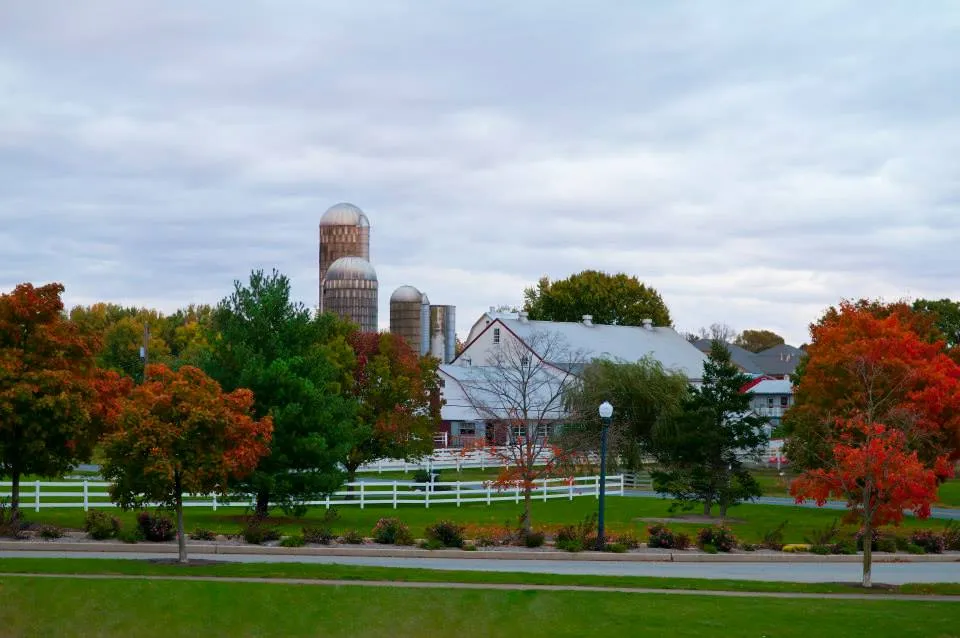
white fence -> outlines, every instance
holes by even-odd
[[[381,473],[385,471],[407,471],[419,469],[425,469],[430,470],[455,468],[457,472],[464,468],[478,468],[482,469],[500,467],[506,464],[504,459],[492,454],[487,450],[479,449],[466,452],[459,448],[438,448],[429,456],[417,461],[406,461],[402,459],[383,459],[361,466],[357,471],[366,473],[373,472]],[[552,453],[548,448],[540,453],[535,461],[536,466],[546,464],[552,457]]]
[[[432,505],[455,505],[509,501],[519,503],[523,497],[523,491],[519,486],[499,488],[488,481],[476,481],[421,483],[409,481],[368,481],[344,484],[345,489],[335,492],[326,498],[305,503],[314,506],[358,506],[362,509],[369,505],[388,505],[396,508],[400,505],[419,505],[428,508]],[[21,484],[21,507],[37,510],[51,508],[106,508],[117,507],[110,500],[109,491],[110,483],[89,481],[50,482],[30,481]],[[538,480],[533,490],[533,499],[540,501],[588,496],[599,497],[600,476],[545,479]],[[215,495],[184,495],[184,507],[210,507],[215,511],[220,507],[252,507],[255,500],[222,501]],[[624,475],[606,476],[606,493],[612,495],[624,495]],[[1,498],[9,498],[10,482],[0,482]]]

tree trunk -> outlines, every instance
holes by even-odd
[[[525,534],[528,535],[532,532],[531,513],[531,507],[532,499],[531,490],[529,486],[525,488],[524,495],[524,518],[523,525]]]
[[[868,479],[867,485],[864,491],[864,523],[863,546],[863,567],[862,586],[865,588],[872,588],[872,512],[870,506],[870,493],[872,489],[871,483]]]
[[[175,480],[176,500],[175,505],[176,509],[178,548],[179,555],[178,562],[181,564],[187,564],[188,560],[186,547],[184,527],[182,493],[181,482],[179,473],[175,473]]]
[[[13,469],[11,475],[11,499],[10,503],[11,511],[11,521],[14,532],[18,527],[20,516],[20,479],[21,475],[19,469]]]
[[[269,515],[270,492],[264,489],[257,492],[256,498],[255,515],[257,519],[264,519]]]
[[[725,498],[720,501],[719,505],[720,509],[719,511],[719,515],[721,519],[725,519],[729,504]]]
[[[712,501],[709,497],[704,501],[703,514],[705,516],[710,516],[712,507]]]

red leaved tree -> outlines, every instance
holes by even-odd
[[[99,408],[93,354],[94,342],[63,317],[62,285],[54,283],[39,287],[28,284],[20,284],[10,293],[0,295],[0,475],[12,477],[11,508],[14,519],[19,520],[20,481],[23,474],[57,475],[67,470],[76,462],[89,457],[98,437],[98,420],[93,415]]]
[[[103,469],[104,478],[113,482],[110,495],[123,509],[138,508],[153,503],[172,508],[176,512],[180,563],[187,563],[183,518],[183,494],[225,494],[229,479],[242,477],[254,470],[260,458],[268,454],[273,424],[268,416],[259,421],[252,418],[253,396],[249,390],[241,389],[225,394],[218,384],[197,368],[186,366],[175,372],[161,365],[152,365],[147,368],[146,382],[135,388],[121,404],[116,430],[104,438],[105,463]]]
[[[811,498],[821,504],[831,495],[847,500],[851,509],[848,518],[864,525],[864,587],[871,586],[871,561],[870,540],[877,525],[900,522],[903,509],[913,510],[919,517],[928,516],[936,495],[937,484],[952,473],[950,457],[956,458],[960,418],[960,368],[946,353],[945,344],[916,329],[918,324],[899,305],[890,312],[881,312],[871,305],[844,303],[811,328],[812,339],[796,391],[795,404],[785,419],[789,434],[788,455],[800,461],[807,472],[790,487],[798,502]]]
[[[542,479],[568,474],[575,459],[572,453],[554,444],[557,427],[566,420],[565,397],[579,382],[574,372],[582,367],[585,360],[583,353],[571,351],[560,334],[533,332],[523,341],[509,334],[494,347],[483,365],[452,369],[468,403],[486,425],[486,436],[479,438],[464,451],[479,449],[495,458],[503,467],[493,484],[499,489],[521,488],[525,506],[520,520],[525,534],[532,532],[531,506],[533,490]]]

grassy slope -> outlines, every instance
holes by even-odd
[[[281,563],[224,563],[213,565],[194,564],[186,567],[136,560],[100,559],[2,558],[0,562],[0,572],[15,573],[136,575],[183,575],[233,577],[332,579],[341,580],[374,580],[418,582],[504,583],[517,584],[564,585],[758,592],[855,593],[871,593],[882,596],[893,593],[960,595],[960,584],[926,584],[906,585],[890,590],[879,589],[867,590],[858,587],[834,583],[801,583],[625,576],[568,575],[513,572],[484,572],[406,568],[384,568],[333,564]]]
[[[955,604],[882,601],[829,601],[699,598],[575,592],[416,590],[383,588],[311,587],[265,584],[140,581],[85,581],[9,578],[1,583],[4,603],[0,608],[0,624],[4,636],[164,636],[390,636],[490,636],[561,637],[661,635],[682,636],[809,636],[829,634],[848,637],[919,636],[956,636]]]

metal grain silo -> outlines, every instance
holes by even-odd
[[[326,273],[322,291],[322,310],[333,313],[358,325],[361,331],[375,333],[378,329],[377,317],[378,309],[378,282],[376,273],[372,265],[361,257],[342,257],[331,264]]]
[[[396,289],[390,297],[390,332],[403,338],[414,351],[421,355],[422,328],[421,323],[422,319],[421,312],[422,293],[413,286],[405,285]]]
[[[421,331],[420,352],[421,356],[426,356],[430,350],[430,302],[427,295],[423,292],[421,299]]]
[[[319,268],[320,310],[324,310],[323,294],[325,281],[329,268],[334,262],[343,257],[358,257],[370,261],[369,248],[370,224],[368,219],[361,209],[349,203],[339,203],[329,208],[322,217],[319,226]]]
[[[445,363],[451,362],[456,355],[455,306],[449,305],[430,305],[430,354]]]

